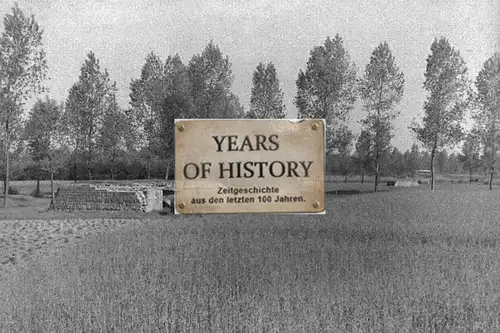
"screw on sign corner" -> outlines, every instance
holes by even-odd
[[[179,124],[178,123],[177,128],[179,132],[183,132],[185,128],[183,124]]]
[[[318,209],[320,207],[320,203],[318,201],[314,201],[313,204],[313,208]]]
[[[313,122],[312,127],[313,130],[317,130],[319,127],[320,126],[316,123],[314,123]]]
[[[183,209],[185,208],[185,203],[182,202],[178,204],[178,208],[182,210]]]

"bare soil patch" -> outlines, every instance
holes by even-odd
[[[54,220],[6,220],[0,221],[0,275],[7,272],[14,266],[35,258],[40,255],[47,255],[66,247],[70,247],[80,240],[92,238],[99,234],[139,223],[147,223],[148,219],[114,219],[110,218],[92,219],[72,218],[74,219]]]

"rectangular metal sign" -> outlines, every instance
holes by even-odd
[[[184,119],[175,121],[175,202],[177,214],[238,213],[319,213],[325,211],[324,173],[325,163],[325,121],[321,119],[295,120],[284,119]]]

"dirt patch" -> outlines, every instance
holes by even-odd
[[[81,240],[115,229],[139,223],[147,223],[149,220],[115,219],[68,219],[66,220],[10,220],[0,221],[0,275],[8,272],[13,266],[34,258],[40,255],[46,255],[63,247],[69,246]]]

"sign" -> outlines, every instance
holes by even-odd
[[[175,196],[176,214],[239,213],[321,213],[325,211],[324,172],[325,166],[325,123],[323,119],[305,120],[275,119],[187,119],[175,121]]]

